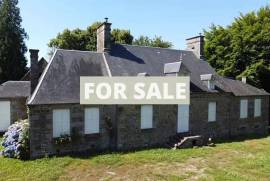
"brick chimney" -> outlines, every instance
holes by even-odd
[[[31,89],[31,94],[32,94],[36,87],[38,83],[39,77],[38,59],[38,54],[39,50],[35,49],[31,49],[29,50],[30,54],[30,64],[31,62],[30,73]]]
[[[110,51],[111,47],[111,23],[108,22],[108,18],[105,18],[105,22],[102,23],[97,29],[97,52],[106,52]]]
[[[194,51],[195,55],[200,59],[204,59],[204,36],[200,34],[198,35],[200,36],[196,36],[191,38],[186,39],[187,49],[187,50],[191,50]]]

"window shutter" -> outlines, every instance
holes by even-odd
[[[53,110],[53,137],[60,137],[61,135],[65,135],[65,134],[69,135],[70,133],[70,113],[69,109],[59,109],[57,110]]]
[[[10,101],[0,101],[0,131],[6,131],[10,125],[11,122],[10,117],[11,119],[10,110]]]
[[[177,125],[178,123],[177,128],[177,132],[180,133],[188,132],[189,130],[189,105],[178,105],[178,111],[177,120],[178,118]]]
[[[247,118],[248,114],[248,100],[244,99],[240,101],[240,118]]]
[[[141,108],[141,129],[146,129],[153,128],[153,106],[151,105],[142,105]]]
[[[99,108],[86,108],[85,111],[85,134],[90,134],[99,133]]]
[[[216,121],[216,102],[209,102],[208,107],[208,122],[212,122]]]
[[[255,99],[254,104],[254,117],[257,117],[261,116],[261,99]]]

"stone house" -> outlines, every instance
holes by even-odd
[[[11,124],[19,120],[25,119],[28,117],[27,112],[27,100],[28,98],[31,94],[30,89],[31,85],[30,78],[31,71],[29,70],[23,77],[20,81],[7,81],[0,85],[0,132],[2,132],[6,131]],[[40,75],[42,73],[47,64],[46,60],[42,57],[38,62],[37,71]]]
[[[57,49],[38,82],[32,86],[33,93],[28,103],[30,127],[30,153],[32,158],[59,153],[106,150],[110,149],[117,150],[128,150],[145,147],[164,146],[170,138],[178,134],[185,135],[201,135],[207,138],[232,138],[240,135],[259,134],[263,135],[267,133],[269,116],[269,94],[263,90],[254,87],[244,82],[219,76],[211,66],[205,60],[203,54],[204,39],[202,35],[187,39],[187,50],[179,50],[117,44],[111,43],[110,30],[111,24],[106,21],[97,29],[97,52]],[[190,77],[191,100],[190,105],[97,105],[93,106],[85,105],[80,105],[80,76],[139,76],[144,75],[155,76],[184,75],[188,70]],[[61,146],[55,144],[54,139],[65,134],[71,135],[72,142]],[[38,58],[38,51],[31,50],[31,61],[36,62]],[[36,80],[34,73],[32,79]]]

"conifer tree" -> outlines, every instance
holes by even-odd
[[[18,4],[18,0],[0,0],[0,83],[4,82],[8,80],[18,80],[25,74],[27,70],[26,66],[27,62],[25,55],[27,48],[24,41],[27,37],[25,30],[21,26],[22,19],[20,15],[20,10],[17,6]]]

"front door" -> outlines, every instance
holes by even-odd
[[[0,101],[0,131],[2,132],[7,130],[10,125],[10,102],[8,101]]]
[[[178,105],[178,109],[177,124],[177,132],[180,133],[188,132],[189,130],[189,105]]]

